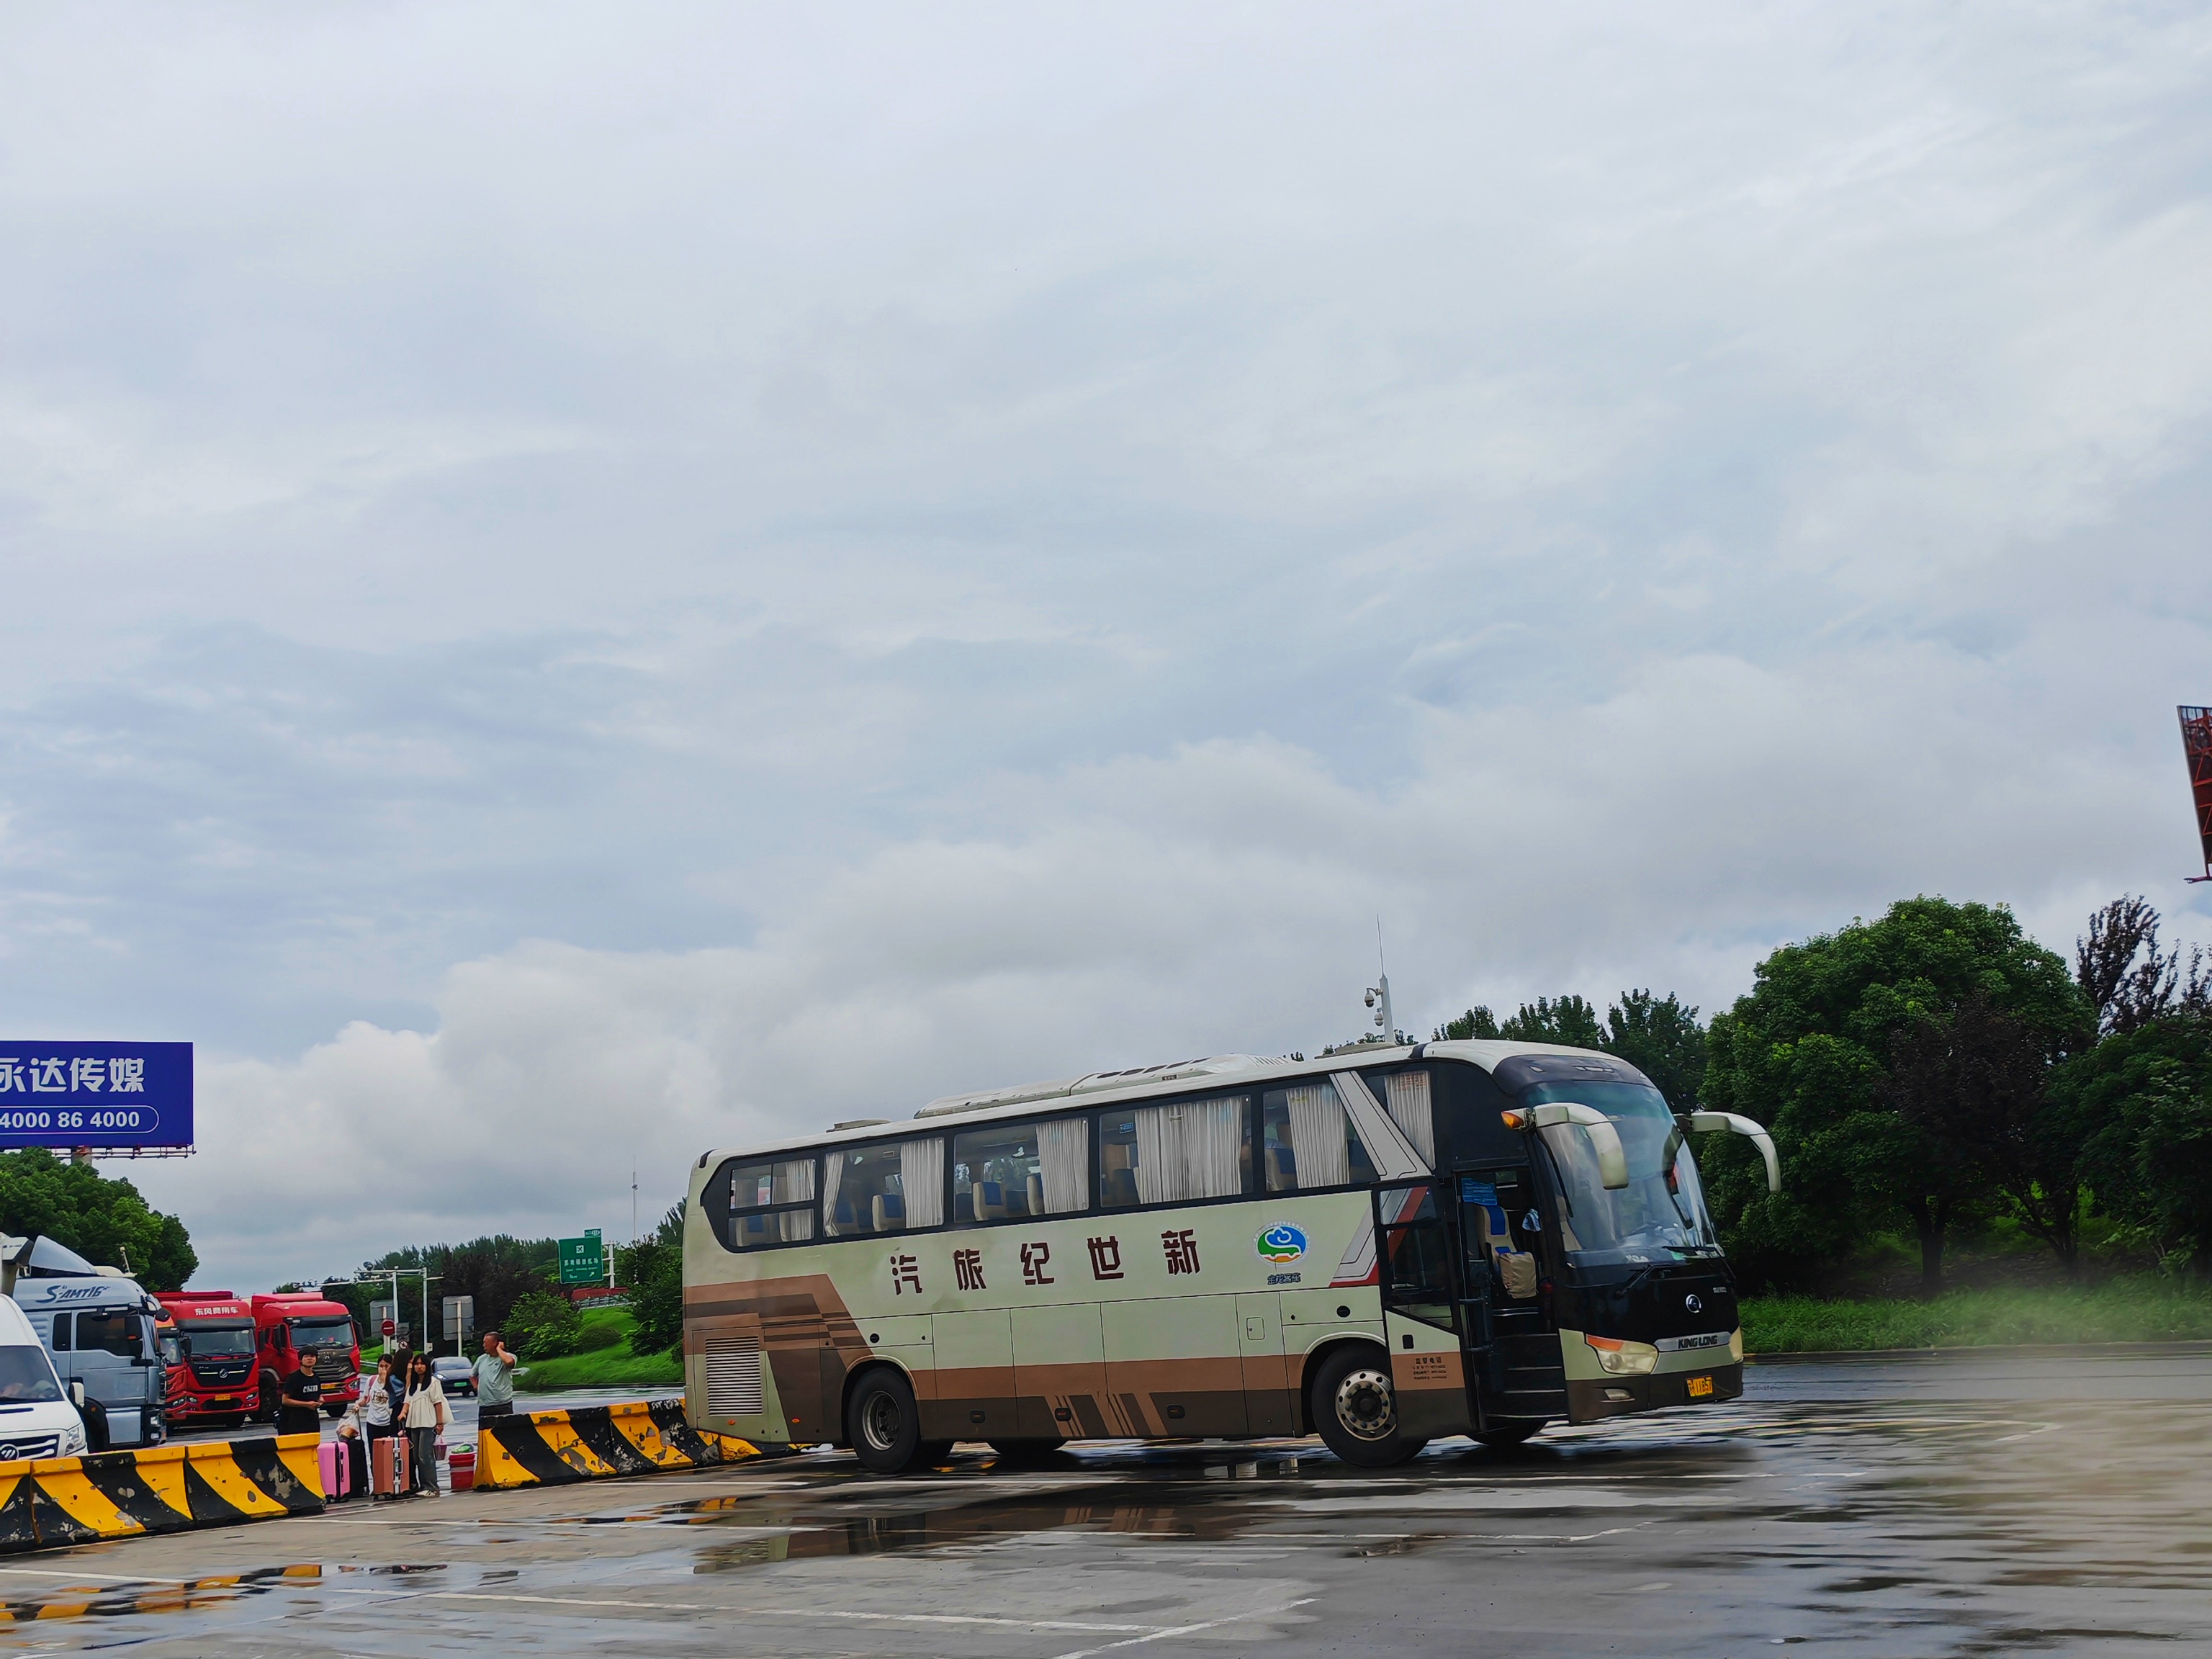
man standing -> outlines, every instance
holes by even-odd
[[[281,1397],[278,1429],[280,1434],[319,1434],[319,1412],[321,1407],[320,1389],[316,1378],[317,1353],[311,1349],[300,1352],[297,1367],[280,1378]]]
[[[474,1364],[478,1419],[510,1414],[514,1412],[514,1376],[517,1358],[505,1346],[498,1330],[489,1330],[483,1336],[483,1352]]]

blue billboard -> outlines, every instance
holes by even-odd
[[[193,1144],[193,1046],[191,1042],[34,1042],[0,1040],[0,1150],[25,1147],[183,1147]]]

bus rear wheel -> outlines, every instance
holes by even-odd
[[[927,1449],[921,1437],[918,1409],[911,1387],[896,1370],[878,1370],[863,1377],[855,1388],[848,1406],[847,1436],[860,1462],[872,1472],[888,1474],[904,1472],[922,1462]]]
[[[1388,1359],[1382,1352],[1362,1345],[1346,1345],[1326,1355],[1314,1379],[1310,1414],[1328,1449],[1345,1462],[1368,1468],[1388,1468],[1413,1457],[1426,1444],[1425,1439],[1409,1437],[1401,1429]]]

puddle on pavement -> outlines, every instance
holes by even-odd
[[[16,1624],[80,1618],[108,1618],[171,1613],[226,1605],[276,1589],[320,1580],[325,1570],[318,1564],[297,1564],[176,1583],[64,1586],[35,1596],[0,1601],[0,1622]]]
[[[696,1559],[695,1574],[720,1573],[799,1560],[952,1549],[1056,1530],[1083,1530],[1130,1537],[1194,1542],[1266,1541],[1268,1530],[1292,1519],[1317,1491],[1354,1492],[1377,1509],[1388,1510],[1410,1490],[1448,1486],[1462,1478],[1457,1458],[1379,1476],[1302,1449],[1298,1452],[1230,1460],[1152,1458],[1136,1467],[1097,1464],[1071,1455],[1016,1464],[1000,1459],[952,1469],[948,1479],[920,1478],[921,1489],[907,1497],[872,1480],[770,1494],[725,1495],[598,1521],[743,1528],[757,1535],[705,1546]],[[1345,1537],[1346,1555],[1411,1553],[1450,1537],[1449,1533],[1407,1534],[1387,1540]],[[1012,1475],[1050,1482],[1056,1474],[1066,1482],[1010,1492],[998,1480]],[[874,1513],[838,1513],[866,1506]],[[1482,1465],[1494,1477],[1495,1460]]]

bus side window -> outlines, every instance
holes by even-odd
[[[1103,1114],[1101,1123],[1100,1185],[1102,1207],[1110,1209],[1243,1196],[1249,1188],[1252,1158],[1249,1096],[1230,1096]]]
[[[1264,1159],[1267,1192],[1278,1193],[1370,1184],[1377,1179],[1373,1165],[1332,1084],[1325,1079],[1265,1093],[1263,1107]]]
[[[58,1311],[52,1316],[52,1338],[50,1345],[52,1350],[58,1352],[71,1351],[70,1331],[71,1315],[66,1311]]]

